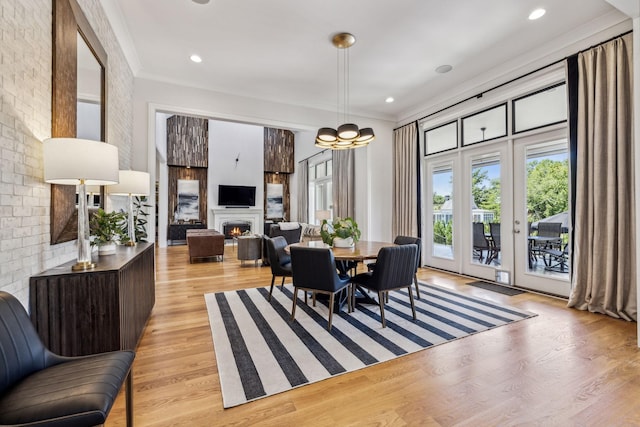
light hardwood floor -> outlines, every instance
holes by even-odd
[[[471,280],[422,268],[418,275],[421,280],[472,295],[519,307],[537,313],[537,317],[422,351],[371,367],[229,409],[223,409],[214,351],[203,294],[242,288],[265,286],[270,283],[270,269],[247,263],[242,268],[232,247],[227,247],[224,262],[189,263],[186,246],[176,246],[157,250],[156,304],[138,349],[134,367],[134,410],[136,426],[220,426],[224,425],[327,426],[375,425],[384,426],[424,425],[437,426],[625,426],[640,425],[640,352],[636,343],[636,324],[566,308],[566,301],[528,293],[511,297],[464,285]],[[124,399],[121,393],[109,417],[106,427],[124,426]]]

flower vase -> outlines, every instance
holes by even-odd
[[[116,243],[114,242],[110,242],[105,244],[100,244],[98,247],[98,253],[100,256],[105,255],[112,255],[116,253]]]
[[[340,248],[349,248],[354,246],[354,242],[352,237],[345,238],[335,237],[333,240],[333,247]]]

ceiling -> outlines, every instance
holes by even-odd
[[[482,84],[496,84],[563,57],[562,48],[628,19],[605,0],[243,0],[212,0],[207,4],[198,4],[191,0],[102,0],[105,10],[136,77],[165,81],[231,94],[333,111],[337,109],[337,49],[330,43],[334,33],[346,31],[355,34],[357,41],[350,51],[350,109],[352,114],[397,121],[419,112],[421,107],[436,100],[451,99]],[[528,21],[528,14],[540,6],[548,11],[540,20]],[[454,67],[450,73],[438,74],[434,70],[445,63]],[[202,57],[202,64],[194,63],[188,58],[195,53]],[[395,98],[394,103],[384,103],[388,96]]]

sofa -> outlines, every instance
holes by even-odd
[[[190,264],[192,263],[194,258],[207,258],[218,257],[223,261],[225,242],[225,238],[223,234],[213,229],[192,229],[187,230],[186,237],[188,247]]]

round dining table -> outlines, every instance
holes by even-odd
[[[367,260],[372,260],[377,258],[378,253],[381,248],[395,245],[394,243],[373,241],[365,241],[361,240],[355,243],[354,247],[341,248],[343,247],[332,247],[319,240],[309,241],[294,243],[285,247],[285,252],[290,253],[289,246],[296,246],[322,248],[331,248],[335,259],[339,261],[354,261],[361,262]]]

